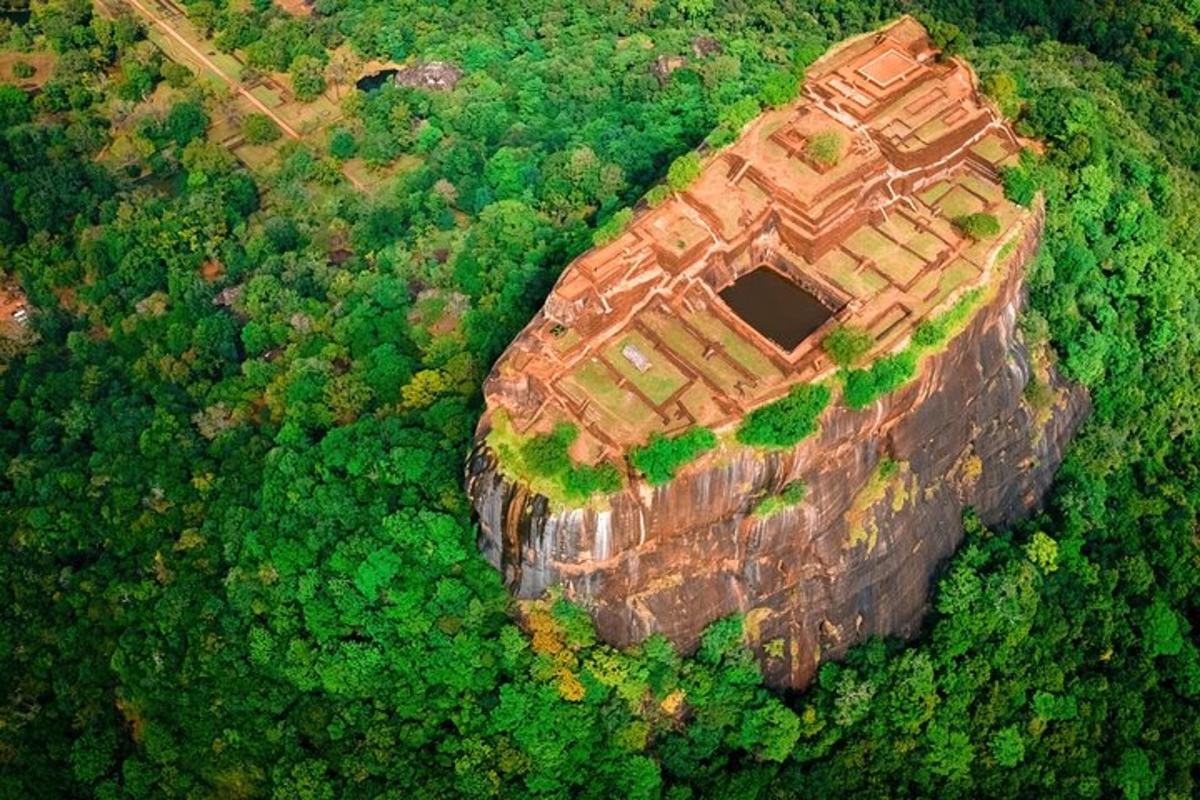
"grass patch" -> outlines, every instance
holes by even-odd
[[[754,508],[752,514],[761,517],[769,517],[786,509],[799,504],[806,498],[807,486],[803,480],[797,480],[789,483],[779,492],[768,496],[759,501]]]
[[[668,437],[656,432],[652,435],[647,446],[635,448],[630,455],[630,463],[643,474],[651,485],[661,485],[673,479],[678,469],[716,446],[717,438],[710,429],[699,427],[694,427],[674,437]]]
[[[788,395],[775,402],[752,411],[742,422],[737,430],[736,439],[745,445],[780,448],[793,446],[817,430],[817,420],[829,402],[831,395],[829,388],[823,385],[800,384],[792,388]]]
[[[843,145],[842,137],[837,132],[827,131],[816,134],[805,143],[804,151],[806,156],[815,163],[826,168],[833,167],[840,161]]]
[[[881,396],[895,390],[910,380],[916,372],[917,355],[914,349],[910,347],[898,353],[880,358],[867,369],[843,370],[844,389],[843,396],[848,407],[857,410],[868,406]]]
[[[568,451],[578,436],[578,429],[570,423],[558,423],[551,433],[525,437],[513,430],[506,414],[498,411],[493,417],[493,426],[487,440],[494,451],[505,474],[526,484],[530,490],[545,496],[553,503],[564,505],[584,502],[594,495],[611,493],[621,488],[622,482],[620,472],[610,461],[592,465],[579,465],[572,460]]]

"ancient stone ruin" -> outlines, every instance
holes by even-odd
[[[554,585],[592,611],[601,636],[621,646],[661,631],[685,650],[694,646],[706,625],[727,614],[740,613],[770,681],[802,687],[822,661],[873,634],[911,636],[921,624],[933,572],[962,539],[962,509],[972,505],[989,525],[1011,522],[1038,502],[1088,401],[1082,390],[1063,384],[1046,358],[1028,353],[1016,326],[1025,269],[1041,237],[1041,206],[1025,209],[1004,199],[998,170],[1016,160],[1023,144],[991,104],[979,95],[973,71],[962,61],[939,57],[922,26],[907,16],[883,30],[845,42],[810,67],[801,97],[788,107],[767,111],[745,129],[736,143],[708,157],[696,182],[636,218],[616,240],[582,255],[566,269],[541,310],[500,359],[485,386],[487,405],[466,477],[481,528],[481,547],[520,597],[534,597]],[[869,332],[867,363],[908,346],[919,323],[943,315],[970,291],[980,298],[973,314],[943,348],[924,359],[914,380],[856,412],[835,397],[819,419],[819,431],[792,448],[772,450],[740,446],[731,434],[746,414],[787,394],[796,384],[840,385],[820,341],[839,325]],[[548,499],[507,464],[495,436],[526,437],[549,432],[564,421],[579,429],[570,454],[577,463],[617,462],[625,470],[621,490],[574,504]],[[695,426],[716,431],[721,445],[687,466],[666,484],[651,487],[627,464],[628,453],[656,433],[675,434]],[[1001,232],[977,241],[963,234],[954,221],[977,212],[995,216]],[[766,515],[759,504],[800,480],[807,486],[803,501]],[[1035,372],[1052,392],[1049,407],[1031,408],[1022,395]]]

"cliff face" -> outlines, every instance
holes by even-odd
[[[587,508],[560,510],[502,475],[489,448],[481,444],[469,461],[467,480],[481,526],[481,548],[519,597],[535,597],[554,584],[592,611],[601,637],[619,646],[637,642],[654,632],[662,632],[684,650],[694,647],[705,626],[728,613],[745,613],[769,681],[779,685],[804,686],[820,663],[871,635],[913,635],[925,613],[932,575],[962,540],[961,511],[972,506],[989,525],[1012,523],[1036,504],[1051,481],[1064,447],[1088,409],[1087,394],[1048,371],[1054,405],[1035,411],[1023,397],[1036,365],[1016,329],[1024,272],[1041,232],[1040,216],[1027,227],[998,290],[944,350],[925,359],[915,380],[857,413],[836,402],[822,415],[820,431],[789,450],[764,452],[742,447],[701,460],[658,489],[640,483]],[[758,502],[797,479],[808,485],[804,501],[765,517],[753,513]]]

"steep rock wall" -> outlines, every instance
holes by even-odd
[[[1022,398],[1034,365],[1016,327],[1024,274],[1041,233],[1040,217],[1028,229],[998,290],[943,351],[926,359],[917,379],[865,409],[855,412],[836,402],[822,416],[820,432],[789,450],[766,452],[744,449],[699,461],[666,485],[654,488],[639,484],[588,508],[560,510],[500,473],[492,453],[481,443],[468,462],[467,483],[480,521],[482,550],[520,597],[535,597],[554,584],[592,611],[601,637],[623,646],[660,631],[686,651],[694,647],[705,626],[730,613],[746,613],[770,682],[798,687],[809,683],[819,663],[871,635],[912,636],[925,613],[932,576],[962,539],[961,510],[973,506],[988,525],[1011,523],[1030,510],[1048,487],[1066,444],[1089,407],[1086,393],[1050,372],[1055,404],[1049,414],[1036,412]],[[759,500],[798,479],[808,484],[804,502],[764,518],[751,513]],[[889,476],[879,470],[885,458],[897,463]]]

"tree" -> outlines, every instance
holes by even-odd
[[[634,467],[641,471],[651,485],[658,485],[671,481],[680,467],[717,446],[717,438],[713,432],[705,428],[695,427],[673,437],[668,437],[656,432],[652,434],[647,445],[634,449],[630,455],[630,461]]]
[[[792,72],[780,70],[772,73],[764,83],[759,92],[759,97],[764,105],[771,108],[779,108],[795,100],[799,93],[800,83],[798,76]]]
[[[279,140],[281,132],[275,122],[265,114],[259,113],[251,113],[244,118],[242,124],[243,137],[247,143],[255,145],[264,145]]]
[[[737,428],[736,439],[743,444],[764,447],[791,447],[817,430],[817,419],[830,401],[831,391],[825,385],[797,384],[780,400],[752,411]]]
[[[682,191],[692,184],[699,176],[702,169],[702,165],[699,155],[694,152],[689,152],[673,161],[667,173],[667,185],[674,191]]]
[[[979,212],[957,217],[953,220],[956,227],[966,236],[976,241],[993,237],[999,234],[1001,230],[1000,222],[994,215],[984,212]]]
[[[848,326],[839,326],[822,341],[821,346],[838,366],[846,367],[853,366],[869,351],[874,344],[874,338],[865,330]]]
[[[173,105],[166,118],[164,124],[166,134],[181,147],[203,135],[209,124],[209,118],[200,104],[192,101],[180,101]]]
[[[331,134],[329,145],[329,151],[332,156],[340,161],[346,160],[353,157],[357,151],[358,145],[355,136],[349,131],[343,128],[335,128]]]
[[[324,63],[315,57],[307,55],[301,55],[293,59],[289,72],[295,97],[303,102],[312,102],[325,90]]]

